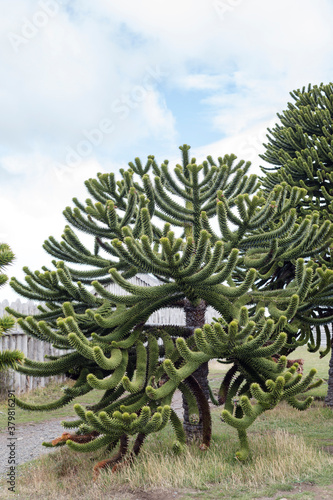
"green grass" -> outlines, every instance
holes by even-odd
[[[325,356],[324,358],[320,359],[319,355],[319,351],[314,353],[309,352],[306,346],[303,346],[296,349],[293,353],[287,357],[291,359],[296,359],[300,358],[304,359],[304,370],[306,374],[311,368],[317,368],[317,377],[325,379],[327,382],[328,376],[330,353]]]
[[[37,422],[54,419],[64,419],[74,417],[78,417],[73,409],[73,401],[62,408],[50,411],[34,411],[21,409],[16,405],[16,424],[22,424],[30,422]],[[62,386],[67,385],[72,386],[74,382],[70,380],[60,385],[55,382],[50,383],[45,387],[35,389],[19,396],[19,398],[32,404],[43,404],[57,400],[63,395]],[[92,390],[92,391],[83,396],[76,398],[75,402],[85,405],[86,404],[93,404],[103,395],[103,391]],[[0,429],[7,425],[6,417],[7,413],[7,402],[3,400],[0,404]]]
[[[319,351],[314,353],[309,352],[306,346],[302,346],[297,349],[291,354],[287,358],[294,359],[298,359],[300,358],[304,360],[304,366],[303,364],[304,374],[307,374],[311,368],[316,368],[317,372],[314,381],[320,379],[324,380],[323,381],[322,385],[314,389],[308,391],[298,398],[300,399],[304,399],[309,396],[312,396],[316,399],[320,400],[324,400],[327,393],[328,385],[327,386],[329,366],[330,353],[323,358],[320,358]]]

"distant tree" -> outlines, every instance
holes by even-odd
[[[287,109],[277,115],[281,121],[269,132],[265,153],[260,157],[275,166],[261,168],[265,175],[262,179],[263,184],[268,191],[285,180],[290,186],[298,186],[306,189],[307,195],[297,207],[300,219],[314,211],[319,215],[318,223],[326,221],[333,221],[333,83],[304,87],[290,93],[295,102],[287,104]],[[327,348],[319,352],[321,357],[327,355],[333,342],[333,335],[329,330],[328,323],[332,330],[333,310],[327,302],[313,308],[314,322],[316,326],[316,340],[311,336],[309,347],[310,352],[319,350],[321,340],[320,325],[324,325],[327,338]],[[329,243],[324,251],[318,254],[315,258],[323,266],[333,270],[333,247]],[[327,405],[333,407],[333,351],[331,347],[331,355],[329,372],[328,391],[325,401]],[[292,277],[294,273],[294,266],[286,266],[285,273]],[[327,285],[327,292],[332,290],[331,285]]]
[[[23,353],[17,350],[13,351],[7,350],[0,352],[0,371],[10,367],[13,368],[17,367],[17,363],[22,361],[24,357]],[[5,267],[6,266],[11,263],[14,258],[14,255],[8,245],[2,243],[0,246],[0,286],[4,285],[9,278],[2,272]],[[14,326],[15,322],[14,318],[7,315],[0,319],[0,337],[4,333],[9,330]]]

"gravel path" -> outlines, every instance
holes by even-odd
[[[52,448],[42,446],[43,441],[50,441],[59,436],[65,431],[61,424],[62,419],[49,420],[41,422],[33,422],[16,426],[15,437],[15,465],[17,466],[34,459],[38,458],[40,455],[54,451]],[[0,477],[4,475],[8,470],[8,461],[10,449],[8,445],[12,439],[8,434],[7,430],[0,429]],[[180,418],[182,418],[182,405],[181,394],[179,393],[174,396],[172,406]],[[77,417],[72,418],[74,421]]]
[[[64,429],[61,425],[62,419],[44,421],[40,422],[17,425],[15,433],[15,440],[9,437],[6,429],[0,431],[0,448],[1,452],[0,457],[0,475],[2,475],[8,471],[8,461],[10,448],[8,446],[12,440],[15,444],[15,456],[16,466],[37,458],[41,455],[52,451],[52,448],[47,448],[41,445],[43,441],[49,441],[61,435],[64,431]]]

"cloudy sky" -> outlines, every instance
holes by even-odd
[[[253,172],[257,172],[262,161],[258,158],[267,128],[276,122],[276,113],[283,110],[290,99],[289,92],[305,85],[332,81],[333,51],[332,36],[333,4],[328,0],[269,0],[168,0],[113,1],[103,0],[17,0],[1,3],[0,32],[0,184],[0,240],[10,244],[16,255],[15,263],[6,273],[22,278],[22,267],[26,265],[35,270],[49,264],[52,258],[42,250],[42,242],[50,235],[60,238],[65,222],[62,211],[76,195],[81,201],[87,197],[83,181],[103,171],[116,171],[137,156],[144,158],[153,153],[160,162],[166,158],[177,161],[180,144],[191,144],[193,155],[200,159],[211,153],[215,157],[234,152],[240,157],[253,162]],[[17,299],[7,285],[0,290],[0,299]]]

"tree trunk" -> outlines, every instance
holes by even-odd
[[[331,343],[331,356],[329,366],[329,370],[328,375],[329,373],[328,384],[328,390],[327,395],[325,399],[325,404],[333,408],[333,338],[332,336]]]
[[[195,306],[186,298],[184,308],[186,316],[186,326],[198,328],[202,327],[205,323],[205,319],[206,303],[202,300],[198,306]],[[187,437],[187,441],[197,440],[202,441],[203,439],[203,418],[201,410],[199,409],[200,418],[198,424],[194,424],[189,422],[188,406],[184,396],[183,401],[184,417],[183,426]],[[203,364],[192,374],[199,384],[202,389],[207,400],[209,400],[208,377],[208,362]]]

